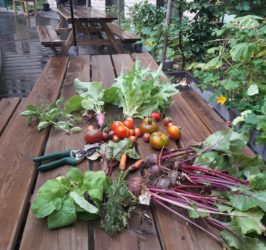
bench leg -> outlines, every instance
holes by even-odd
[[[73,43],[73,30],[71,30],[68,37],[62,50],[60,54],[63,55],[67,54],[70,47]]]
[[[17,1],[13,0],[13,8],[15,15],[17,15],[16,2]]]
[[[28,2],[23,2],[23,4],[24,8],[23,8],[26,16],[30,15],[29,14],[28,9]]]
[[[38,15],[37,10],[37,2],[38,1],[34,0],[34,12],[36,17]]]
[[[104,22],[100,22],[100,23],[102,27],[105,32],[108,39],[117,53],[123,53],[123,50],[121,49],[122,45],[121,40],[119,40],[115,39],[115,38],[112,32],[109,28],[107,24]]]

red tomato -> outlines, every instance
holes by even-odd
[[[172,118],[170,117],[165,117],[163,120],[164,125],[167,126],[168,124],[168,123],[172,122]]]
[[[129,138],[132,142],[133,144],[136,143],[137,139],[135,136],[129,136]]]
[[[141,133],[140,130],[140,128],[135,128],[134,131],[134,136],[139,137]]]
[[[132,129],[134,128],[134,123],[133,119],[125,119],[127,120],[123,121],[123,123],[127,128]]]
[[[87,130],[91,130],[95,128],[94,127],[93,125],[88,125],[87,128]]]
[[[150,134],[148,133],[144,133],[142,137],[145,142],[149,142],[150,138]]]
[[[110,138],[109,133],[105,131],[103,131],[102,134],[103,136],[103,140],[109,140]]]
[[[179,140],[181,136],[181,133],[180,128],[174,125],[173,126],[169,126],[167,127],[167,131],[169,135],[172,139]]]
[[[150,116],[150,118],[151,118],[157,121],[160,121],[161,117],[160,113],[158,112],[152,112]]]
[[[129,135],[132,136],[134,136],[134,130],[132,129],[129,130]]]
[[[127,138],[129,135],[129,129],[125,126],[122,124],[118,126],[117,126],[115,130],[114,129],[115,135],[116,135],[121,139]]]
[[[117,135],[113,135],[112,140],[114,142],[115,142],[119,141],[119,137]]]
[[[102,130],[96,129],[92,129],[88,131],[87,132],[84,138],[84,140],[85,140],[87,144],[91,144],[95,143],[100,142],[103,140],[103,135],[101,131]]]
[[[167,128],[175,125],[171,122],[170,121],[167,125]]]
[[[114,121],[111,126],[112,130],[115,131],[115,130],[118,126],[122,124],[122,122],[120,121]]]

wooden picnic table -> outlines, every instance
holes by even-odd
[[[135,60],[139,59],[143,67],[149,67],[154,70],[159,67],[148,53],[132,54],[103,55],[70,57],[55,57],[50,59],[36,83],[31,93],[27,98],[22,100],[16,99],[0,100],[0,110],[6,109],[0,115],[1,126],[0,143],[0,249],[19,249],[23,250],[36,249],[95,249],[99,250],[106,249],[127,249],[154,250],[158,249],[199,250],[214,250],[221,249],[220,245],[206,234],[165,210],[154,205],[142,209],[150,219],[141,220],[139,215],[133,215],[129,223],[129,227],[116,237],[112,238],[100,229],[99,221],[89,222],[79,221],[72,226],[50,231],[47,227],[47,221],[35,218],[31,211],[31,203],[39,187],[47,180],[65,174],[69,166],[61,167],[47,172],[37,173],[32,158],[42,154],[65,150],[70,148],[77,149],[84,147],[83,135],[85,131],[78,134],[66,135],[62,132],[53,128],[38,133],[35,125],[29,126],[25,118],[18,114],[25,110],[27,105],[50,103],[60,97],[66,99],[74,94],[73,79],[78,78],[83,81],[90,81],[95,80],[102,81],[104,87],[110,86],[121,70],[127,71],[131,69]],[[193,91],[186,91],[175,96],[167,114],[174,118],[174,123],[182,127],[182,138],[178,145],[172,142],[172,146],[177,147],[186,146],[193,140],[201,141],[215,131],[226,128],[224,121]],[[143,158],[153,151],[149,145],[139,139],[138,144],[138,150]],[[83,170],[94,169],[99,169],[99,162],[90,162],[84,161],[78,167]],[[114,113],[113,109],[109,107],[108,114]],[[205,228],[209,226],[202,224]]]
[[[95,8],[91,7],[83,7],[77,6],[74,10],[74,20],[77,33],[82,32],[90,36],[91,40],[85,39],[86,40],[77,39],[77,45],[84,46],[90,45],[95,46],[111,45],[117,53],[123,53],[122,49],[121,40],[119,37],[115,37],[115,35],[110,28],[108,24],[117,19],[117,17],[109,14],[105,11],[99,10]],[[57,30],[59,31],[65,29],[67,24],[72,23],[71,16],[70,8],[64,6],[60,6],[57,11],[60,16],[60,21]],[[71,29],[68,34],[66,41],[64,50],[67,51],[72,44],[73,46],[73,30]],[[92,38],[92,34],[97,34],[99,38]]]

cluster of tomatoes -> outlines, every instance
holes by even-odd
[[[169,142],[169,137],[175,140],[179,140],[181,136],[180,128],[174,125],[170,117],[165,117],[163,121],[164,124],[167,128],[167,134],[157,130],[159,129],[157,122],[161,120],[161,114],[158,112],[154,112],[148,117],[143,119],[139,127],[135,127],[134,121],[132,117],[128,117],[123,121],[114,121],[112,124],[110,129],[102,131],[99,129],[95,128],[90,124],[87,129],[87,133],[85,137],[85,141],[90,144],[103,141],[104,140],[111,140],[115,142],[120,141],[118,140],[128,138],[134,143],[136,143],[138,137],[142,136],[143,140],[150,143],[153,148],[160,149],[165,146],[168,146]]]
[[[119,140],[119,139],[123,139],[128,138],[134,143],[136,142],[137,138],[138,137],[139,137],[141,133],[139,128],[134,128],[134,121],[132,117],[128,117],[125,121],[121,122],[122,121],[114,121],[111,126],[111,130],[112,130],[114,134],[113,133],[112,140],[115,142]]]

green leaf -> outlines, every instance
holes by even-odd
[[[232,131],[233,130],[220,130],[222,131],[218,131],[210,135],[203,143],[204,149],[210,148],[210,149],[218,151],[227,152],[228,152],[230,147],[230,141],[229,139],[231,135]]]
[[[136,148],[132,148],[127,150],[127,154],[129,158],[134,159],[136,160],[142,158],[140,156],[135,149]]]
[[[230,54],[232,58],[233,61],[241,61],[246,62],[252,60],[253,56],[254,58],[255,53],[257,53],[259,48],[258,47],[257,43],[251,43],[243,42],[245,43],[240,43],[236,45],[230,50]]]
[[[194,165],[208,165],[215,164],[217,156],[218,156],[218,153],[213,151],[212,152],[208,152],[198,156],[195,160],[194,163]]]
[[[99,211],[99,209],[90,203],[81,196],[75,192],[71,192],[70,195],[74,200],[76,204],[89,213],[93,214],[97,214]]]
[[[82,110],[81,100],[82,102],[83,98],[80,96],[76,96],[76,95],[71,97],[65,102],[64,107],[65,112],[70,113],[74,111]]]
[[[238,232],[235,232],[233,233],[225,229],[221,233],[222,238],[226,241],[229,246],[235,248],[235,249],[246,250],[250,250],[254,249],[259,250],[266,250],[266,247],[264,243],[258,239],[257,238],[253,238],[241,235],[240,236]]]
[[[107,185],[107,177],[103,171],[99,171],[95,172],[91,171],[89,171],[84,174],[83,185],[83,187],[87,190],[90,196],[93,200],[102,201],[103,197],[103,192]]]
[[[79,183],[77,182],[82,182],[83,180],[83,176],[84,176],[80,169],[72,167],[68,169],[67,173],[67,177],[68,177],[70,181],[76,182]]]
[[[28,110],[21,112],[20,115],[24,116],[28,117],[26,116],[31,116],[35,114],[36,112],[31,110]]]
[[[241,190],[241,192],[233,192],[229,194],[228,195],[229,198],[232,205],[232,206],[241,211],[246,211],[252,208],[260,207],[265,213],[266,211],[266,191],[259,191],[253,192],[246,190]]]
[[[49,229],[53,229],[63,227],[71,224],[75,222],[77,218],[77,216],[74,203],[72,199],[70,198],[68,198],[64,200],[62,206],[60,210],[54,212],[48,216],[48,227]]]
[[[259,90],[257,84],[254,84],[250,85],[247,91],[248,96],[253,96],[259,93]]]
[[[38,129],[37,127],[38,131],[40,131],[46,128],[50,125],[51,125],[51,123],[46,121],[41,121],[38,125]]]
[[[195,210],[197,209],[190,210],[190,209],[188,210],[189,216],[189,217],[195,219],[203,217],[205,217],[209,216],[209,213],[207,212],[203,212]]]
[[[72,127],[70,130],[71,133],[79,133],[82,129],[80,127],[74,126],[76,127]]]
[[[249,177],[249,181],[253,189],[254,188],[256,190],[266,190],[266,174],[265,172],[263,173],[259,173],[256,175],[252,175]]]
[[[32,211],[34,215],[38,218],[43,218],[47,216],[56,210],[60,209],[61,203],[61,201],[64,197],[63,188],[58,180],[48,180],[41,186],[37,193],[36,198],[32,205]]]
[[[264,215],[264,212],[259,209],[252,209],[246,212],[233,211],[231,214],[233,215],[232,222],[231,221],[232,226],[239,228],[242,234],[247,234],[255,232],[256,233],[260,235],[264,232],[266,228],[265,227],[262,223],[261,221]]]

